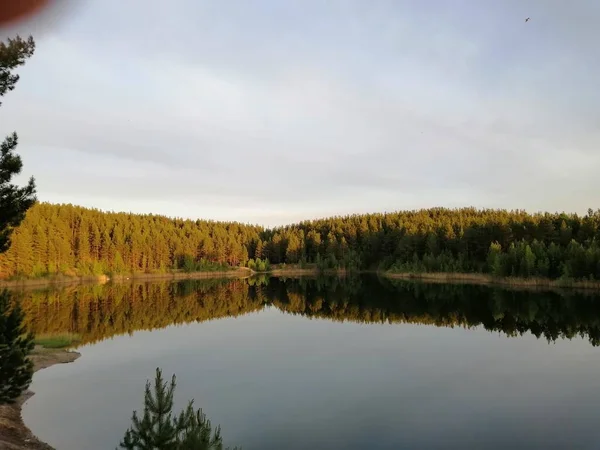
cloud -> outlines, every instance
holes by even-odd
[[[154,0],[143,3],[89,0],[57,28],[42,35],[37,53],[22,71],[22,81],[0,111],[6,131],[19,130],[26,172],[37,175],[41,199],[79,202],[86,205],[196,217],[232,218],[269,223],[333,214],[434,206],[469,206],[586,211],[597,200],[600,100],[594,76],[600,65],[593,57],[599,9],[593,2],[581,2],[576,8],[557,1],[491,4],[467,1],[451,6],[443,2],[360,2],[244,3],[180,2],[178,8]]]

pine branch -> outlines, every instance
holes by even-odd
[[[120,444],[121,448],[129,450],[222,450],[223,446],[219,426],[213,432],[210,422],[201,410],[195,411],[193,407],[193,399],[188,405],[177,417],[172,417],[173,398],[176,385],[176,379],[174,374],[169,385],[163,380],[161,370],[157,367],[154,385],[147,381],[145,389],[144,415],[141,421],[134,410],[132,418],[132,427],[127,430]]]

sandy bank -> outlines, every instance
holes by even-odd
[[[134,280],[138,281],[163,280],[199,279],[220,278],[243,278],[252,275],[252,270],[245,268],[233,269],[235,270],[223,271],[193,272],[188,273],[180,272],[158,273],[144,273],[125,275],[118,275],[111,277],[105,275],[97,276],[60,276],[49,278],[38,278],[15,280],[0,280],[0,288],[22,289],[51,287],[58,286],[65,286],[85,284],[102,284],[108,282],[122,282]]]
[[[562,290],[566,289],[589,290],[600,290],[600,282],[596,281],[576,281],[554,280],[542,278],[495,277],[484,274],[454,273],[400,273],[384,272],[379,274],[385,278],[395,279],[416,280],[429,283],[456,284],[489,285],[490,286],[495,285],[508,288],[519,289],[542,290]]]
[[[21,409],[24,402],[34,394],[33,392],[28,390],[19,398],[17,402],[11,405],[0,405],[0,448],[8,450],[21,450],[25,449],[42,450],[54,450],[50,446],[38,440],[24,424],[21,415]],[[69,363],[76,360],[80,355],[79,353],[67,351],[63,349],[46,349],[36,346],[30,357],[34,364],[34,371],[38,371],[56,364]]]

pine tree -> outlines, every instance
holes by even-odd
[[[255,248],[254,257],[255,259],[259,259],[263,257],[263,242],[260,240],[258,240]]]
[[[140,419],[135,410],[132,417],[132,426],[126,432],[120,447],[127,450],[222,450],[223,446],[219,426],[213,431],[211,424],[201,410],[194,411],[193,400],[189,402],[188,406],[175,418],[172,413],[174,392],[176,385],[176,378],[174,374],[169,385],[163,380],[161,370],[157,367],[153,391],[149,380],[146,384],[144,410],[143,417]]]
[[[18,303],[13,304],[10,294],[4,290],[0,295],[0,403],[13,402],[29,386],[33,372],[33,364],[27,357],[33,348],[33,336],[26,333],[23,323],[24,316]],[[22,168],[22,162],[20,156],[14,153],[18,140],[15,132],[0,145],[0,254],[9,249],[12,230],[22,222],[27,211],[36,202],[34,181],[32,177],[24,188],[11,184],[12,177],[19,174]],[[6,43],[0,43],[0,98],[13,89],[20,78],[11,72],[22,64],[33,54],[35,45],[31,36],[27,41],[17,38]],[[27,252],[31,253],[30,247]]]
[[[488,270],[492,275],[500,277],[504,275],[503,271],[502,260],[502,251],[501,246],[498,242],[493,242],[490,246],[487,259]]]
[[[190,401],[186,410],[181,413],[178,422],[184,427],[179,448],[189,450],[223,450],[222,439],[220,433],[220,428],[218,425],[213,434],[211,422],[207,419],[205,414],[200,410],[195,411],[193,407],[193,401]]]
[[[33,230],[33,245],[32,249],[34,262],[35,261],[33,269],[33,276],[42,276],[47,272],[47,268],[45,264],[47,257],[47,245],[46,234],[40,225],[36,225]]]
[[[121,253],[117,251],[114,259],[112,269],[114,273],[119,274],[123,273],[125,270],[125,263],[121,255]]]
[[[13,402],[30,384],[33,373],[33,363],[26,357],[34,347],[33,336],[27,333],[23,324],[24,315],[18,303],[12,304],[9,292],[5,290],[0,295],[0,404]]]
[[[285,262],[292,264],[296,263],[300,260],[301,248],[302,248],[300,238],[293,232],[289,237],[287,244],[285,256]]]
[[[315,259],[315,263],[317,268],[319,272],[322,272],[324,269],[325,268],[320,253],[317,253]]]
[[[533,275],[536,261],[535,255],[531,249],[530,245],[526,245],[523,254],[523,259],[521,263],[521,276],[525,277],[529,277]]]
[[[26,212],[36,201],[34,180],[32,177],[24,188],[10,183],[12,177],[19,174],[22,169],[22,162],[20,156],[14,153],[18,143],[18,134],[14,133],[5,139],[0,146],[0,252],[4,252],[10,247],[10,237],[14,228],[19,225],[24,218]],[[0,97],[4,96],[7,92],[13,90],[19,79],[18,75],[11,73],[15,69],[24,64],[27,59],[33,55],[35,44],[31,37],[26,41],[20,38],[8,39],[8,43],[0,43]]]
[[[86,222],[82,221],[79,226],[79,228],[76,233],[75,250],[77,265],[80,270],[81,274],[88,274],[91,260],[90,253],[90,246],[89,227]]]

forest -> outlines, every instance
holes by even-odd
[[[163,328],[169,325],[204,321],[226,317],[235,317],[260,310],[266,306],[273,306],[286,313],[311,318],[364,323],[407,323],[470,328],[482,326],[489,331],[500,332],[508,336],[518,336],[528,332],[552,342],[564,338],[584,337],[594,346],[600,345],[600,304],[597,297],[572,291],[560,293],[505,290],[481,286],[440,285],[381,279],[371,276],[353,276],[340,279],[333,277],[289,279],[285,281],[275,278],[239,280],[187,280],[174,283],[139,282],[78,287],[59,291],[47,290],[28,292],[19,295],[25,314],[27,327],[42,339],[51,336],[68,336],[77,343],[85,344],[136,331]]]
[[[14,232],[10,249],[0,257],[0,276],[4,278],[49,276],[59,274],[74,276],[135,273],[156,273],[172,271],[209,271],[242,266],[265,272],[271,264],[299,265],[318,269],[375,270],[416,273],[429,272],[481,273],[501,277],[540,277],[553,279],[600,280],[600,211],[589,210],[587,214],[545,213],[470,208],[454,209],[437,208],[389,213],[342,216],[310,221],[272,229],[246,224],[170,218],[162,216],[107,212],[70,205],[38,203],[29,210],[24,221]]]

